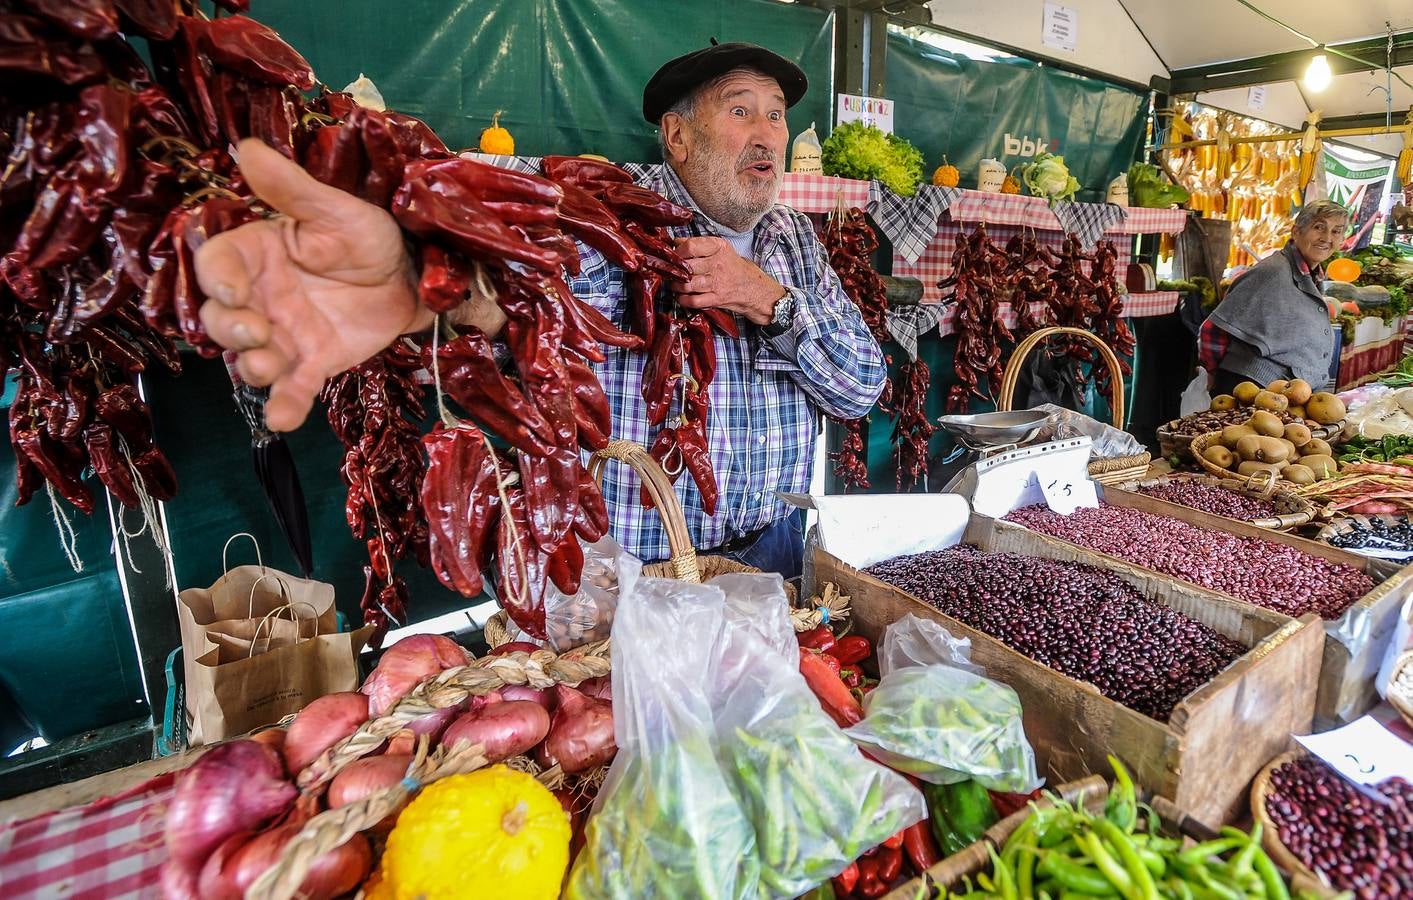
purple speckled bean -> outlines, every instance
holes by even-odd
[[[1323,874],[1336,890],[1347,890],[1367,900],[1413,896],[1413,786],[1399,777],[1386,780],[1375,789],[1390,801],[1382,804],[1365,796],[1326,765],[1310,756],[1283,764],[1271,773],[1271,790],[1265,801],[1266,812],[1277,828],[1281,842],[1307,866]]]
[[[1087,566],[1010,553],[984,553],[968,545],[896,558],[869,567],[869,573],[904,590],[971,627],[991,635],[1027,657],[1071,677],[1091,683],[1106,697],[1153,718],[1166,721],[1175,705],[1245,652],[1245,646],[1174,610],[1146,598],[1115,574]]]
[[[1312,556],[1287,545],[1198,527],[1173,517],[1105,504],[1095,508],[1084,508],[1064,517],[1042,505],[1020,508],[1005,519],[1031,529],[1138,565],[1291,616],[1313,612],[1326,619],[1336,619],[1354,602],[1373,589],[1373,580],[1353,567]]]
[[[1246,521],[1275,517],[1278,513],[1276,505],[1269,501],[1253,498],[1217,485],[1210,485],[1186,479],[1182,479],[1140,487],[1138,493],[1215,515]]]

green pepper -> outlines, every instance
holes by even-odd
[[[1134,896],[1142,900],[1157,900],[1157,891],[1150,872],[1139,855],[1128,836],[1109,820],[1101,818],[1094,821],[1095,837],[1108,841],[1114,848],[1133,882],[1134,888]]]
[[[1060,854],[1048,851],[1041,858],[1037,869],[1037,873],[1058,883],[1064,890],[1076,892],[1091,896],[1115,896],[1119,893],[1114,885],[1099,872],[1091,868],[1080,865]]]
[[[1097,835],[1093,833],[1075,835],[1080,850],[1092,861],[1098,869],[1119,891],[1127,900],[1136,900],[1137,896],[1132,878],[1121,864],[1110,855]]]
[[[1107,758],[1115,774],[1115,783],[1107,799],[1105,809],[1105,817],[1116,826],[1126,832],[1132,832],[1137,818],[1136,791],[1132,780],[1127,770],[1116,756],[1109,754]]]
[[[1253,860],[1253,865],[1256,872],[1260,877],[1265,889],[1268,900],[1289,900],[1290,895],[1284,879],[1274,863],[1263,850],[1258,849]]]

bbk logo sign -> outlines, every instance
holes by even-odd
[[[1033,157],[1045,152],[1058,152],[1059,144],[1058,139],[1033,138],[1026,136],[1017,137],[1007,132],[1004,136],[1004,147],[1003,156],[1008,157],[1012,156]]]

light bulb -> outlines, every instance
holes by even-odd
[[[1323,52],[1318,52],[1313,57],[1304,75],[1303,82],[1308,89],[1314,92],[1321,92],[1331,84],[1332,74],[1326,56]]]

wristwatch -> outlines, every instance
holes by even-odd
[[[771,322],[762,328],[763,334],[769,337],[778,337],[788,331],[793,320],[794,304],[793,296],[787,291],[775,304],[773,308],[773,317]]]

